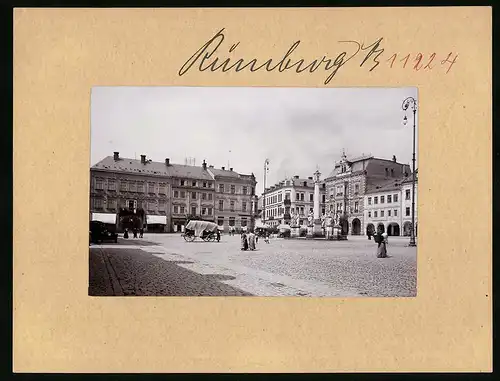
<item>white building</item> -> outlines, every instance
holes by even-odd
[[[411,175],[406,178],[375,183],[368,187],[365,193],[364,200],[364,231],[366,235],[369,232],[376,232],[379,227],[390,236],[409,236],[411,232],[411,196],[412,182]],[[418,226],[416,217],[417,181],[415,187],[415,217],[416,235]]]

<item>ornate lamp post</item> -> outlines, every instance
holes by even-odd
[[[266,211],[266,184],[267,174],[269,170],[269,159],[266,158],[265,160],[264,167],[264,179],[263,188],[264,186],[263,195],[263,211],[262,220],[263,224],[265,223]]]
[[[415,171],[415,163],[416,161],[415,156],[416,134],[416,121],[417,101],[412,97],[407,97],[402,104],[402,108],[405,112],[409,107],[413,112],[413,142],[412,171],[412,207],[411,216],[412,220],[411,227],[411,235],[410,239],[409,246],[416,246],[415,235],[415,187],[415,180],[416,176]],[[404,125],[406,125],[408,120],[406,114],[403,120]]]

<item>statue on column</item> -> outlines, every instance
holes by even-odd
[[[290,221],[291,227],[296,227],[298,224],[298,215],[294,209],[291,214],[291,223]]]
[[[312,211],[310,213],[309,211],[308,218],[308,226],[313,226],[314,219],[314,215]]]

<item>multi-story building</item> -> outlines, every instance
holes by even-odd
[[[228,231],[230,227],[239,230],[242,228],[253,228],[255,221],[256,211],[255,187],[257,183],[253,173],[249,175],[237,173],[231,168],[227,169],[222,166],[220,170],[211,165],[208,169],[215,181],[215,220],[219,226],[222,226],[224,231]]]
[[[313,212],[314,198],[314,185],[313,176],[306,179],[296,176],[286,179],[265,189],[262,197],[265,197],[264,218],[265,222],[272,226],[277,226],[281,224],[289,224],[292,212],[298,213],[300,218],[299,223],[302,225],[306,224],[308,213]],[[326,187],[323,181],[320,185],[320,214],[325,214],[326,192]]]
[[[375,232],[379,229],[391,236],[398,236],[402,235],[409,236],[411,232],[411,193],[412,183],[411,176],[405,178],[396,180],[389,180],[370,186],[366,191],[364,197],[364,225],[366,234]],[[415,218],[416,216],[416,204],[415,206]]]
[[[115,226],[117,230],[122,231],[126,228],[146,227],[147,231],[174,232],[183,232],[187,219],[194,218],[217,222],[216,209],[219,200],[216,196],[217,186],[216,178],[225,182],[226,176],[217,176],[217,171],[207,167],[205,162],[200,166],[172,164],[168,158],[163,162],[154,162],[141,155],[141,160],[121,158],[116,151],[113,156],[108,156],[91,167],[90,205],[91,219],[102,221]],[[234,206],[234,213],[228,209],[228,224],[232,221],[231,216],[239,223],[247,217],[253,216],[255,208],[254,191],[256,182],[254,177],[231,172],[228,187],[229,196],[234,203],[228,202],[228,207]],[[231,185],[238,186],[239,194],[233,194]]]
[[[367,226],[364,220],[364,196],[368,188],[375,184],[392,179],[401,179],[410,174],[410,167],[406,164],[398,163],[394,155],[392,161],[371,156],[364,156],[350,159],[343,153],[340,161],[336,163],[332,172],[325,180],[327,191],[327,207],[332,211],[336,211],[344,217],[342,229],[347,234],[359,235],[363,233],[363,226]]]

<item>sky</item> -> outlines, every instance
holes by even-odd
[[[164,162],[169,157],[171,163],[184,164],[187,157],[195,158],[196,165],[201,165],[203,160],[217,168],[224,166],[244,174],[254,173],[258,182],[256,190],[259,195],[263,189],[264,162],[267,157],[270,163],[266,183],[267,187],[290,176],[310,177],[318,167],[323,179],[328,176],[344,150],[351,157],[367,154],[390,160],[395,154],[398,162],[411,164],[413,115],[411,111],[402,111],[402,103],[409,95],[417,99],[417,88],[302,88],[250,87],[93,87],[91,94],[91,166],[117,150],[121,157],[138,158],[143,154],[154,161]],[[409,120],[407,125],[402,124],[405,114]],[[418,115],[417,111],[417,142],[418,138]]]

